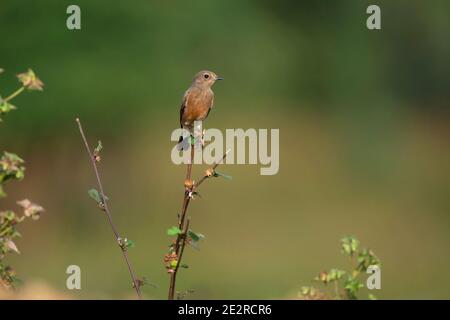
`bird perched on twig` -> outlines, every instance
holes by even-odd
[[[202,121],[206,119],[209,114],[214,102],[214,93],[211,88],[214,83],[218,80],[222,80],[223,79],[211,71],[205,70],[199,72],[194,76],[192,84],[186,91],[183,97],[180,112],[180,127],[186,129],[193,135],[195,121]],[[186,149],[182,145],[183,137],[180,135],[179,144],[182,149]]]

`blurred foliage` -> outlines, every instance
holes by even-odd
[[[328,271],[324,271],[314,278],[314,281],[320,282],[324,285],[333,287],[332,293],[327,293],[316,288],[306,286],[302,287],[299,293],[300,298],[308,300],[343,299],[358,299],[359,290],[366,287],[360,279],[361,273],[367,271],[369,266],[375,266],[380,267],[381,263],[373,251],[365,248],[360,249],[359,242],[355,237],[348,236],[341,239],[341,247],[342,253],[348,257],[352,268],[349,272],[333,268]],[[368,299],[375,300],[376,296],[372,294],[368,294]]]
[[[120,129],[131,127],[137,117],[144,117],[151,126],[162,117],[176,118],[178,103],[193,74],[206,67],[221,73],[229,82],[221,88],[217,105],[240,104],[251,110],[258,110],[265,101],[280,101],[277,107],[288,111],[302,103],[302,108],[331,113],[340,113],[363,122],[369,122],[372,115],[384,111],[377,105],[384,104],[383,108],[443,109],[449,99],[450,47],[450,29],[447,14],[450,4],[447,0],[436,0],[432,6],[418,0],[379,1],[382,11],[382,30],[371,32],[365,28],[366,10],[371,1],[344,0],[334,3],[311,1],[206,1],[161,3],[157,1],[136,0],[132,4],[82,0],[78,2],[82,13],[82,30],[70,31],[65,26],[67,1],[46,0],[37,2],[7,0],[2,4],[0,24],[2,40],[15,50],[1,50],[0,61],[12,71],[27,61],[34,65],[51,86],[47,101],[37,101],[36,106],[28,111],[28,115],[18,115],[17,125],[7,131],[16,134],[33,133],[48,136],[57,131],[66,136],[65,123],[78,115],[84,119],[103,118],[97,125],[112,135],[119,135]]]
[[[6,264],[4,260],[7,254],[12,252],[19,253],[19,249],[14,241],[22,236],[17,230],[17,225],[29,217],[33,219],[38,219],[40,214],[44,209],[40,206],[26,199],[16,202],[23,210],[23,215],[19,216],[12,210],[0,211],[0,283],[5,287],[13,287],[18,280],[12,267]],[[23,165],[25,161],[15,154],[7,152],[3,152],[3,154],[0,158],[0,199],[6,197],[3,187],[8,182],[14,180],[21,181],[24,177],[25,168]],[[5,115],[12,110],[17,109],[9,102],[26,89],[31,90],[42,90],[43,84],[31,69],[28,72],[19,74],[17,77],[22,86],[13,93],[5,98],[0,97],[0,118]]]

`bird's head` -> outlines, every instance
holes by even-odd
[[[193,82],[198,85],[210,87],[218,80],[224,80],[213,72],[208,70],[204,70],[199,72],[194,76]]]

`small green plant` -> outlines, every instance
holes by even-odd
[[[30,218],[34,220],[39,218],[39,216],[44,210],[41,206],[34,203],[27,199],[16,202],[23,209],[23,216],[11,210],[0,211],[0,284],[7,288],[14,287],[18,280],[12,267],[5,263],[6,256],[10,253],[20,253],[15,240],[21,237],[16,227],[26,219]],[[0,199],[6,197],[4,189],[4,185],[13,180],[19,181],[23,179],[25,170],[24,161],[20,157],[15,154],[4,151],[0,157]],[[43,84],[41,80],[36,76],[32,70],[28,70],[28,72],[19,74],[17,77],[22,86],[5,98],[0,97],[0,123],[5,115],[16,108],[11,102],[15,98],[25,90],[42,90]],[[4,69],[0,69],[1,74]]]
[[[326,290],[320,290],[314,287],[308,286],[301,287],[299,294],[300,298],[309,300],[348,299],[353,300],[358,299],[358,295],[361,289],[366,288],[361,279],[361,274],[366,272],[369,266],[380,266],[380,261],[372,250],[365,248],[360,249],[360,242],[354,237],[348,236],[341,239],[341,252],[349,259],[351,268],[350,271],[347,271],[334,268],[327,271],[322,271],[313,280],[320,283],[325,286]],[[373,294],[369,294],[367,299],[374,300],[377,299]]]

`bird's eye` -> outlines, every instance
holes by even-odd
[[[204,74],[204,78],[207,79],[209,78],[209,75],[208,74]]]

